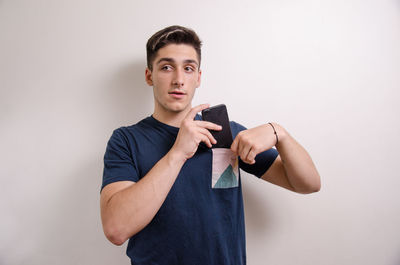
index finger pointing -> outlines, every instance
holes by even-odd
[[[235,138],[232,144],[230,149],[236,154],[237,154],[238,143],[239,141],[238,137],[235,137]]]
[[[198,112],[199,112],[209,107],[211,105],[207,104],[201,104],[197,106],[192,108],[188,114],[187,114],[186,118],[193,120]]]

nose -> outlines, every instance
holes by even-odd
[[[182,87],[183,87],[184,83],[184,75],[183,70],[177,69],[175,72],[173,80],[173,85],[179,88]]]

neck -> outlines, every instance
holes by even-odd
[[[165,110],[161,111],[158,109],[156,107],[152,116],[157,120],[168,125],[179,128],[182,121],[190,110],[192,108],[188,108],[188,110],[186,110],[178,112],[168,111]]]

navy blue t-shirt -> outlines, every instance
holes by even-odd
[[[257,155],[255,165],[246,164],[232,154],[231,149],[210,149],[200,144],[195,156],[186,161],[159,211],[148,225],[142,230],[130,238],[127,249],[127,254],[131,259],[131,263],[137,265],[151,264],[164,265],[174,264],[195,265],[235,265],[246,264],[245,229],[242,193],[239,167],[249,173],[261,177],[274,161],[278,153],[274,148]],[[175,142],[179,129],[160,122],[150,116],[134,125],[120,128],[114,131],[108,143],[104,158],[104,171],[102,188],[108,184],[118,181],[138,181],[168,152]],[[230,124],[233,137],[246,128],[232,121]],[[198,114],[195,119],[202,119]]]

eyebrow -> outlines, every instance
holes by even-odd
[[[160,58],[157,62],[156,64],[158,65],[159,64],[162,62],[169,62],[173,63],[176,61],[173,58],[165,57],[164,58]],[[197,66],[198,66],[198,62],[195,60],[191,59],[187,59],[182,62],[187,63],[191,63],[196,65]]]

